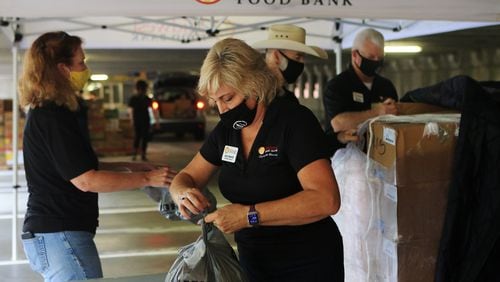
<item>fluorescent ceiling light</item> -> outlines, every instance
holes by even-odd
[[[390,46],[385,46],[384,49],[385,53],[418,53],[422,51],[422,49],[420,46],[416,45],[403,45],[399,46],[393,45],[388,45]]]
[[[103,81],[108,80],[108,75],[104,74],[95,74],[91,75],[91,80],[94,81]]]

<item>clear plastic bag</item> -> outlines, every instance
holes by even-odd
[[[172,265],[165,278],[165,282],[191,281],[206,282],[244,282],[248,280],[238,262],[237,257],[233,249],[220,230],[216,228],[213,224],[203,222],[202,227],[202,234],[195,242],[181,248],[178,256]]]

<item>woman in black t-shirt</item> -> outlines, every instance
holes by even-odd
[[[46,281],[60,281],[81,280],[102,277],[101,265],[95,244],[93,240],[98,223],[98,199],[97,192],[109,192],[134,189],[146,186],[167,186],[174,175],[168,168],[160,168],[144,163],[107,163],[99,162],[91,146],[88,134],[86,115],[79,102],[76,93],[82,89],[90,76],[90,72],[85,63],[81,38],[62,32],[48,32],[36,39],[25,55],[23,73],[20,79],[20,97],[21,105],[29,108],[23,137],[23,154],[29,195],[23,229],[22,240],[26,256],[33,270],[40,273]],[[114,172],[118,169],[125,169],[136,172]]]
[[[204,221],[213,223],[225,233],[234,233],[241,264],[251,281],[343,281],[343,266],[342,239],[335,223],[330,216],[338,211],[340,204],[340,197],[335,177],[330,165],[325,137],[320,125],[312,112],[305,107],[286,99],[276,98],[279,86],[260,53],[238,39],[224,39],[213,46],[202,65],[198,91],[218,107],[221,119],[196,156],[173,180],[170,190],[183,216],[189,217],[189,212],[197,214],[207,208],[208,202],[199,189],[205,186],[216,170],[220,169],[219,186],[222,193],[231,203],[206,216]]]

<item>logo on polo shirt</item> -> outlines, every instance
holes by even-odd
[[[258,156],[261,160],[263,158],[274,157],[278,157],[278,147],[276,146],[262,146],[258,148],[257,153],[258,151]]]
[[[248,125],[246,121],[242,120],[238,120],[234,122],[232,127],[234,127],[232,128],[236,130],[240,130],[242,129]]]

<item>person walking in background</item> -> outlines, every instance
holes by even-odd
[[[201,68],[198,90],[200,94],[217,106],[221,119],[190,163],[172,181],[170,192],[182,215],[188,219],[190,213],[197,214],[208,208],[208,199],[200,192],[219,168],[219,187],[223,196],[232,203],[222,207],[204,217],[206,222],[211,222],[223,232],[235,234],[240,263],[251,281],[343,281],[343,252],[342,239],[336,224],[330,216],[340,209],[340,197],[336,180],[329,162],[325,135],[317,119],[309,109],[289,99],[276,98],[281,87],[261,54],[239,39],[225,39],[216,43],[208,53]]]
[[[332,154],[338,149],[350,141],[357,141],[356,130],[358,125],[368,119],[385,114],[397,114],[396,102],[399,98],[392,82],[377,73],[383,64],[384,56],[384,38],[382,34],[374,29],[366,28],[357,33],[352,45],[350,67],[328,82],[324,91],[323,100],[326,116],[326,133],[330,138],[330,146]]]
[[[150,115],[150,109],[153,113],[152,108],[152,104],[153,100],[147,96],[148,84],[145,80],[138,80],[135,85],[136,94],[131,97],[128,104],[129,108],[129,114],[134,130],[134,148],[132,160],[135,160],[140,148],[141,158],[143,161],[147,161],[146,155],[148,142],[151,140],[152,134]],[[154,113],[155,120],[155,125],[158,126],[158,121]]]
[[[23,72],[19,81],[20,102],[22,107],[29,107],[24,133],[23,144],[24,163],[29,194],[23,227],[22,242],[26,256],[33,270],[41,274],[46,282],[60,282],[103,277],[99,256],[93,239],[98,225],[98,192],[109,192],[134,189],[146,186],[164,187],[170,184],[175,173],[167,167],[158,167],[144,163],[99,162],[88,137],[88,128],[84,128],[86,124],[76,93],[82,89],[90,76],[90,71],[84,61],[85,55],[82,46],[82,39],[62,31],[46,33],[37,38],[25,55]],[[127,170],[132,172],[120,172],[116,170]]]
[[[282,88],[280,95],[298,102],[296,96],[286,87],[290,84],[295,83],[304,70],[304,55],[307,54],[324,59],[328,59],[328,54],[321,48],[314,46],[309,46],[305,44],[306,33],[304,29],[295,25],[285,24],[277,24],[270,27],[268,31],[268,39],[256,42],[251,46],[257,49],[266,49],[266,62],[268,66],[273,72]]]

